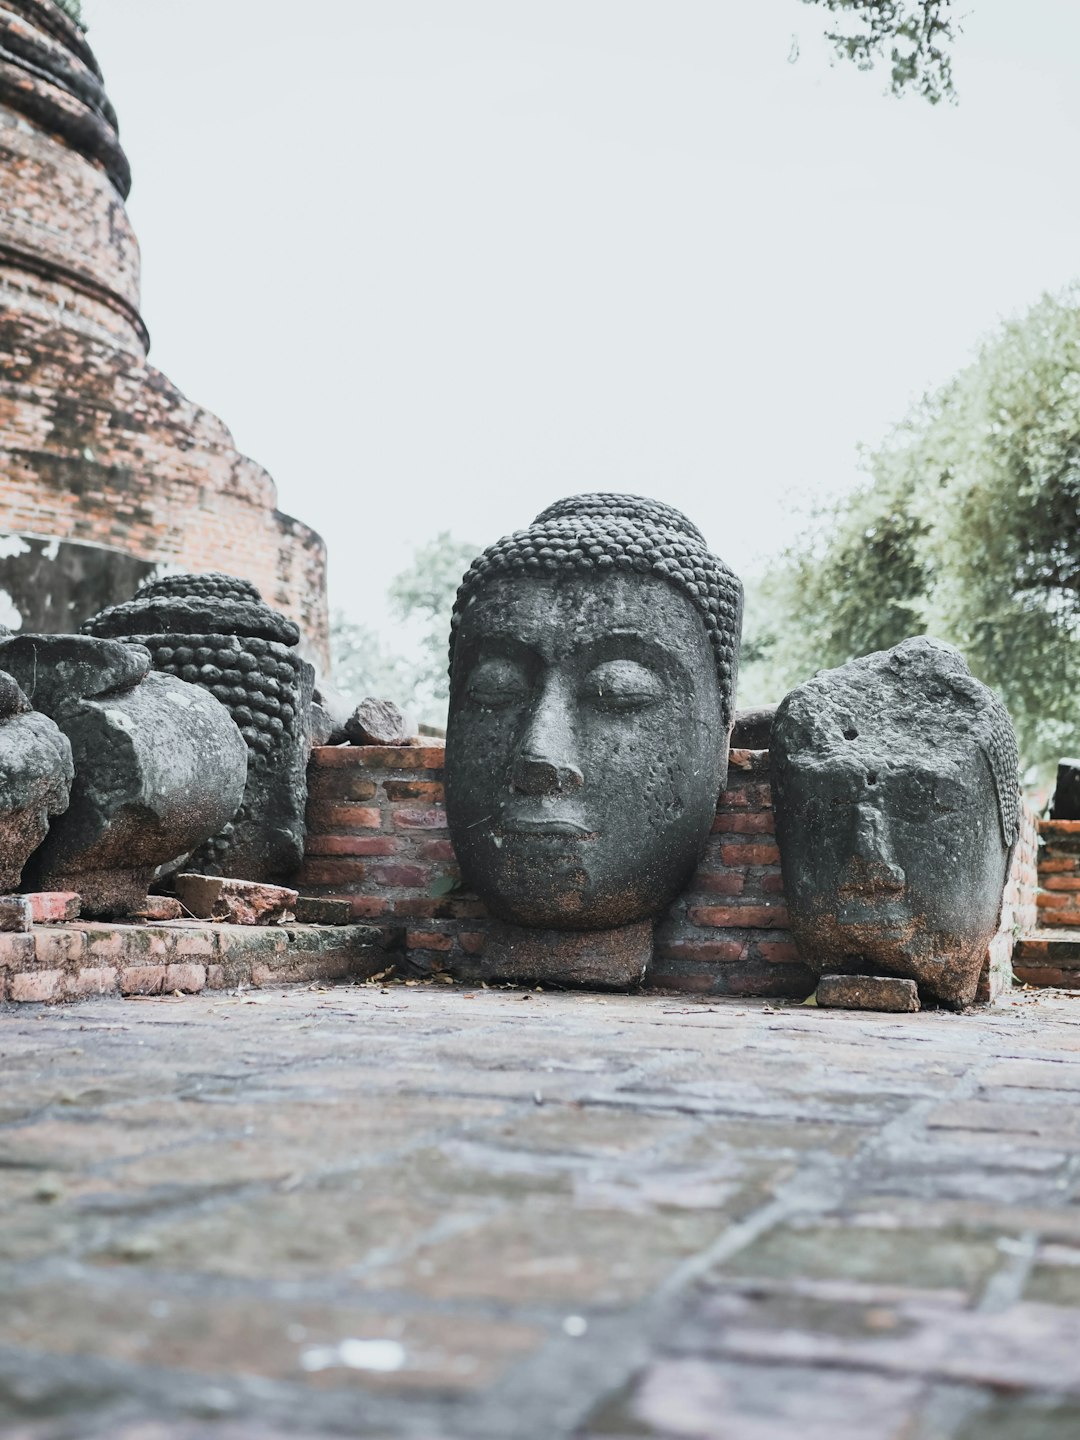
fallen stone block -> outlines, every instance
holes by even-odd
[[[178,897],[183,905],[192,915],[239,925],[274,925],[287,923],[295,918],[294,910],[298,899],[298,892],[288,888],[255,882],[192,874],[180,874],[175,880]]]
[[[352,920],[352,907],[349,901],[321,897],[299,896],[295,905],[295,914],[297,922],[303,924],[326,925],[336,926],[350,924]]]
[[[893,977],[834,974],[821,976],[816,994],[818,1007],[884,1011],[904,1013],[918,1011],[921,1007],[916,983],[910,979]]]
[[[33,922],[32,908],[28,896],[11,895],[13,896],[0,896],[0,932],[25,932],[30,930]]]
[[[395,746],[409,744],[413,737],[413,728],[399,708],[392,702],[365,697],[357,707],[343,728],[349,740],[354,744],[364,746]]]
[[[81,898],[78,893],[67,891],[31,892],[24,897],[30,904],[34,924],[57,923],[78,919],[81,912]]]

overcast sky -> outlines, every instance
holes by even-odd
[[[231,426],[240,447],[266,465],[278,482],[280,507],[317,527],[329,542],[331,600],[357,618],[382,619],[384,587],[418,542],[445,528],[481,546],[524,524],[551,499],[584,488],[631,489],[684,507],[727,561],[745,574],[798,533],[800,504],[853,483],[859,442],[876,443],[919,393],[949,377],[989,327],[1080,272],[1080,86],[1080,5],[1044,0],[971,0],[955,59],[958,107],[884,97],[884,76],[830,66],[820,13],[794,0],[377,0],[84,0],[84,11],[135,172],[130,209],[144,252],[144,307],[155,364]]]

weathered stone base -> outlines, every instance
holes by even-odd
[[[484,980],[500,983],[620,990],[633,988],[641,984],[653,952],[653,928],[651,920],[615,929],[583,932],[525,928],[492,921],[483,955],[482,970]]]
[[[26,933],[0,933],[0,1003],[71,1001],[100,995],[129,996],[291,983],[364,979],[386,967],[380,934],[370,926],[325,927],[296,925],[269,927],[170,922],[141,925],[81,922],[36,928]]]

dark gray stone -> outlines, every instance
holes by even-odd
[[[150,671],[150,656],[142,648],[81,636],[20,635],[0,642],[0,665],[17,678],[40,710],[53,719],[69,740],[76,770],[69,805],[24,869],[24,889],[78,892],[85,915],[125,915],[144,904],[155,869],[190,851],[219,829],[241,802],[246,774],[246,754],[223,707],[196,687]]]
[[[337,745],[348,742],[345,726],[355,709],[355,702],[347,697],[323,676],[319,675],[316,679],[313,695],[313,702],[321,707],[329,718],[330,730],[325,744]]]
[[[751,709],[740,710],[736,712],[730,743],[732,748],[759,750],[769,750],[771,730],[777,706],[770,705]]]
[[[295,650],[300,635],[296,624],[264,604],[253,584],[234,577],[214,573],[168,577],[142,586],[133,601],[102,612],[83,627],[89,634],[113,636],[149,649],[155,669],[203,687],[229,710],[249,750],[248,778],[242,806],[229,824],[191,857],[190,868],[209,874],[259,881],[287,879],[302,861],[314,670]]]
[[[399,708],[391,701],[367,697],[361,701],[344,726],[346,737],[354,744],[362,746],[396,746],[408,744],[415,734],[415,728]]]
[[[1080,759],[1064,758],[1059,761],[1056,785],[1050,814],[1051,818],[1061,820],[1080,820]]]
[[[18,888],[25,862],[47,835],[51,816],[59,815],[67,808],[74,771],[70,743],[50,717],[34,710],[13,676],[0,671],[0,892]]]
[[[464,877],[497,916],[515,925],[561,931],[616,929],[648,919],[670,904],[699,861],[726,775],[741,625],[742,591],[738,580],[709,550],[691,523],[670,507],[633,496],[585,495],[555,504],[526,530],[499,541],[474,562],[457,595],[451,641],[451,690],[445,774],[449,828]]]
[[[1015,736],[1007,712],[989,689],[971,675],[962,656],[952,647],[920,636],[819,675],[793,690],[780,705],[772,729],[771,758],[776,826],[791,928],[802,959],[814,972],[901,976],[917,981],[921,996],[959,1007],[973,1001],[988,944],[997,928],[1010,855],[1018,833],[1020,804]]]
[[[332,719],[322,705],[313,700],[310,709],[310,728],[311,744],[313,748],[322,747],[330,744],[334,728]]]

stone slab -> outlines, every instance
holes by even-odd
[[[917,987],[914,980],[894,977],[836,974],[821,976],[816,993],[817,1006],[825,1008],[886,1011],[903,1013],[919,1011],[920,1003]]]
[[[0,1010],[5,1082],[0,1097],[0,1432],[33,1440],[175,1440],[422,1436],[427,1440],[627,1440],[631,1436],[737,1440],[1064,1440],[1080,1432],[1080,1222],[1075,1201],[1080,1073],[1075,997],[1027,992],[992,1010],[895,1016],[716,998],[562,994],[398,984],[183,993],[222,952],[181,976],[166,956],[141,998],[106,993],[91,1006]],[[91,987],[109,966],[86,953],[75,971],[57,964],[19,979],[58,999],[69,974]],[[287,940],[290,932],[234,927],[239,946]],[[184,926],[142,927],[161,938]]]

